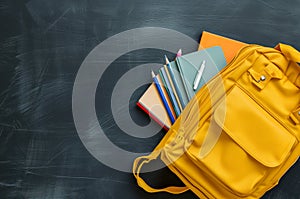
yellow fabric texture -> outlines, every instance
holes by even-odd
[[[297,160],[300,154],[300,66],[296,63],[300,61],[300,53],[289,45],[279,44],[275,49],[256,45],[249,45],[243,48],[234,59],[199,91],[187,106],[159,144],[150,155],[137,158],[134,162],[133,173],[137,180],[138,185],[148,192],[159,192],[164,191],[176,194],[191,190],[200,198],[249,199],[259,198],[276,185],[284,174]],[[143,165],[157,158],[161,159],[168,167],[174,173],[179,177],[186,186],[182,187],[169,187],[161,189],[156,189],[149,186],[139,175]]]

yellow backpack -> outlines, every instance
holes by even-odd
[[[149,192],[159,192],[163,191],[176,194],[191,190],[200,198],[250,199],[259,198],[267,191],[278,184],[279,180],[284,174],[297,160],[300,154],[300,66],[296,63],[300,61],[300,53],[290,46],[279,44],[275,49],[256,45],[249,45],[242,49],[231,63],[227,65],[224,69],[201,89],[190,102],[159,144],[150,155],[137,158],[134,162],[133,172],[139,186]],[[178,176],[186,187],[169,187],[161,189],[156,189],[149,186],[140,176],[142,166],[159,157],[167,165],[170,170]]]

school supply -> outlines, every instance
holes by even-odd
[[[161,101],[159,95],[155,86],[151,84],[149,87],[138,101],[137,105],[144,111],[153,119],[166,130],[168,130],[171,124],[169,121],[164,119],[168,117],[167,112],[163,111],[159,108],[164,106]],[[248,44],[215,34],[203,30],[199,46],[199,50],[216,46],[220,46],[223,51],[227,64],[241,48]],[[177,66],[176,62],[172,61],[173,62],[169,62],[175,77],[173,81],[175,88],[177,84],[178,90],[177,94],[183,109],[189,101],[187,92],[183,84],[179,70]],[[182,54],[181,48],[177,53],[176,57],[180,57]],[[166,123],[162,122],[166,120]],[[157,108],[150,108],[155,107]]]
[[[221,70],[226,65],[226,61],[222,50],[219,46],[216,46],[194,52],[177,58],[176,61],[177,66],[180,72],[181,77],[189,100],[191,100],[197,91],[208,81]],[[202,77],[196,89],[194,91],[193,87],[194,81],[196,77],[201,65],[205,59],[205,65],[207,66],[203,72]]]
[[[297,160],[300,154],[300,66],[295,62],[300,62],[300,53],[289,45],[279,44],[275,49],[256,45],[245,46],[234,59],[219,73],[198,91],[195,96],[189,103],[163,139],[150,155],[137,158],[134,162],[133,172],[139,186],[149,192],[159,192],[163,191],[176,194],[191,190],[201,199],[208,198],[255,199],[262,197],[267,191],[277,185],[280,179],[285,173]],[[143,166],[159,157],[182,181],[185,187],[171,187],[156,189],[149,186],[139,175]]]
[[[166,65],[164,65],[165,70],[168,76],[169,81],[171,85],[173,93],[174,93],[176,100],[180,110],[180,113],[183,109],[183,103],[182,99],[179,99],[183,96],[181,96],[181,92],[178,86],[178,83],[175,77],[175,75],[168,59],[166,55],[165,56]],[[180,57],[178,55],[182,56],[179,54],[178,53],[176,57]]]
[[[198,50],[200,50],[208,48],[215,46],[220,46],[223,52],[226,59],[226,62],[229,63],[235,56],[238,52],[240,50],[247,45],[246,43],[239,41],[231,39],[230,38],[219,35],[205,31],[203,31],[202,34]]]
[[[167,73],[166,66],[163,67],[159,69],[159,74],[162,80],[163,84],[163,85],[167,91],[168,95],[168,97],[169,97],[173,107],[176,115],[177,117],[179,116],[181,111],[180,112],[179,106],[176,99],[175,94],[174,94],[171,86],[171,82],[170,82],[168,77],[169,75]]]
[[[172,124],[169,116],[164,106],[160,96],[154,83],[152,83],[142,96],[137,103],[137,106],[147,114],[155,121],[167,131],[171,126]],[[167,102],[171,110],[173,117],[176,117],[175,114],[173,107],[172,107],[170,99],[166,97]],[[158,75],[156,76],[158,80],[160,85],[164,85],[163,84],[159,76]],[[163,86],[162,90],[164,94],[164,96],[167,96],[167,93]]]
[[[200,80],[203,74],[203,72],[205,68],[205,60],[203,60],[201,65],[198,71],[193,84],[193,89],[196,90],[197,90],[197,89],[199,85]]]

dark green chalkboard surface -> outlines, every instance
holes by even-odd
[[[195,51],[203,30],[208,31],[249,43],[254,43],[273,47],[279,42],[290,44],[300,50],[300,1],[262,0],[214,0],[210,1],[198,0],[169,1],[163,0],[141,1],[137,0],[0,0],[0,188],[0,198],[15,199],[70,199],[93,198],[114,199],[172,199],[193,199],[197,198],[191,191],[180,195],[171,195],[166,193],[150,194],[139,188],[129,169],[134,157],[150,152],[163,137],[164,131],[135,105],[151,81],[150,71],[158,69],[164,61],[163,55],[167,54],[171,60],[180,47],[184,53]],[[266,194],[263,199],[300,199],[300,167],[299,160],[286,174],[277,186]],[[151,185],[157,187],[181,184],[179,180],[167,169],[158,164],[147,168],[153,172],[143,174]]]

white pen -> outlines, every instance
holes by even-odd
[[[205,66],[205,61],[204,59],[198,71],[193,84],[193,89],[196,90],[198,86],[204,70]]]

